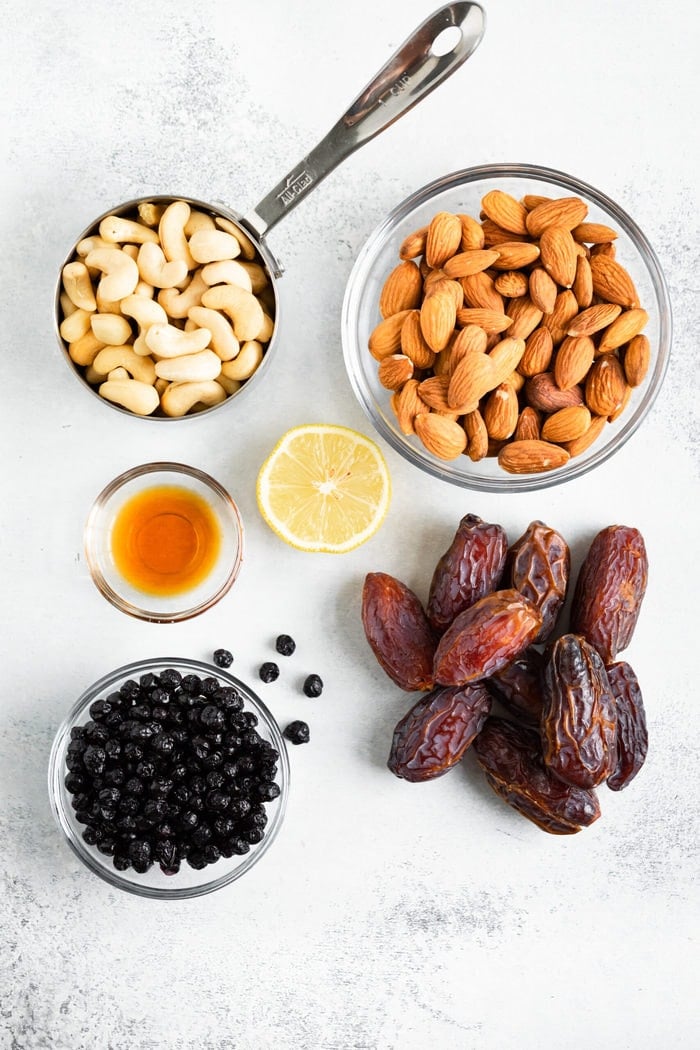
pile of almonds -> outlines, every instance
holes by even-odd
[[[464,453],[474,462],[495,455],[502,469],[515,475],[554,470],[591,446],[608,424],[618,418],[647,373],[650,357],[650,342],[642,332],[648,320],[628,271],[615,259],[615,229],[586,220],[588,205],[578,197],[552,199],[528,194],[520,201],[500,190],[491,190],[481,199],[481,218],[441,211],[425,226],[405,238],[398,253],[402,261],[389,274],[378,301],[382,319],[369,336],[369,351],[378,363],[378,379],[391,394],[391,404],[403,434],[416,434],[428,451],[442,460],[452,460]]]

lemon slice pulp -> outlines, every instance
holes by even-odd
[[[328,424],[308,424],[291,429],[283,435],[261,467],[257,481],[256,493],[259,510],[269,527],[285,542],[300,550],[331,553],[343,553],[354,549],[375,534],[384,519],[390,502],[391,486],[387,465],[378,446],[365,436],[347,427]]]

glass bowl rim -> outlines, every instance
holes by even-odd
[[[72,851],[88,869],[112,886],[137,896],[163,900],[182,900],[205,895],[232,883],[250,870],[267,851],[275,840],[283,822],[288,799],[290,780],[289,757],[282,733],[274,717],[266,705],[245,682],[223,669],[194,659],[178,657],[163,657],[133,661],[107,673],[83,691],[65,716],[54,736],[49,757],[48,774],[48,790],[50,807],[55,821]],[[101,865],[86,848],[80,836],[65,816],[65,811],[60,801],[61,782],[65,773],[61,767],[70,738],[70,729],[95,700],[118,680],[166,666],[198,673],[206,672],[243,691],[245,702],[253,705],[256,714],[260,714],[279,754],[278,782],[281,790],[274,815],[262,841],[253,848],[243,861],[227,874],[193,886],[160,888],[139,885],[128,880],[124,875],[108,865],[109,857]]]
[[[231,588],[239,575],[243,560],[245,536],[243,521],[237,504],[228,491],[212,476],[199,468],[176,461],[155,461],[134,466],[123,472],[107,483],[95,498],[88,513],[83,530],[83,546],[90,575],[98,590],[115,608],[137,619],[153,623],[169,623],[182,622],[201,614],[219,602]],[[218,496],[231,515],[231,521],[237,537],[236,557],[224,581],[210,597],[194,605],[174,613],[155,612],[139,607],[124,598],[107,582],[97,564],[89,545],[88,538],[107,500],[131,481],[158,472],[171,473],[176,477],[184,475],[199,481]]]
[[[460,169],[439,177],[421,187],[399,202],[375,227],[365,240],[355,260],[346,285],[341,312],[341,336],[346,372],[356,399],[376,430],[400,456],[429,475],[466,489],[497,493],[535,491],[566,483],[584,475],[613,456],[637,430],[649,412],[660,391],[669,365],[673,324],[671,301],[666,279],[657,256],[646,236],[627,212],[608,196],[588,183],[555,168],[525,163],[496,163]],[[613,216],[633,244],[645,266],[652,285],[659,314],[659,340],[654,369],[641,402],[622,427],[598,450],[585,459],[573,458],[561,469],[535,475],[504,475],[492,478],[456,472],[449,462],[433,461],[390,428],[375,408],[372,394],[364,384],[361,371],[354,366],[366,349],[359,345],[359,308],[374,257],[400,222],[439,193],[488,178],[497,179],[509,178],[546,182],[582,196]]]

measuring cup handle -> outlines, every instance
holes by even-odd
[[[442,7],[426,19],[401,46],[364,89],[330,131],[306,157],[266,195],[244,221],[260,238],[294,207],[351,153],[389,126],[428,94],[466,61],[481,41],[485,27],[485,12],[476,2],[453,2]],[[444,54],[435,53],[433,46],[440,35],[452,26],[460,30],[459,40]]]

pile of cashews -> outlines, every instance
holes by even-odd
[[[141,202],[132,217],[109,215],[100,222],[98,232],[79,241],[73,258],[63,267],[59,331],[71,360],[102,397],[138,415],[180,417],[218,404],[234,393],[258,369],[274,330],[274,291],[252,240],[230,219],[191,208],[183,199],[166,204]]]

